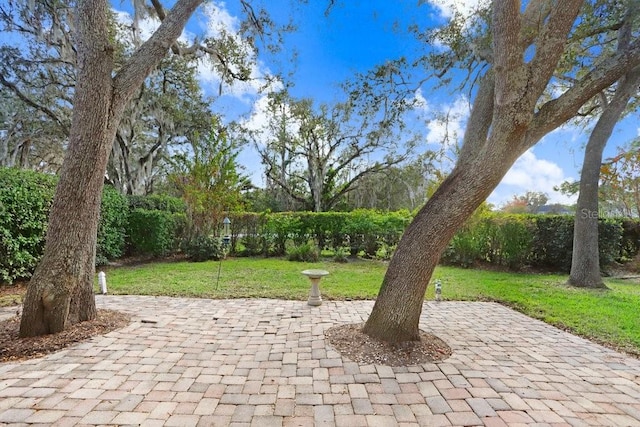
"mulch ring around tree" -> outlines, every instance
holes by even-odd
[[[20,317],[16,316],[6,320],[0,321],[0,362],[18,361],[40,357],[57,351],[95,336],[102,335],[127,326],[132,320],[128,314],[111,310],[98,309],[96,320],[81,322],[67,327],[65,331],[55,334],[26,338],[19,338]]]
[[[341,355],[361,364],[376,364],[390,366],[412,366],[444,360],[452,354],[451,348],[442,340],[436,336],[420,330],[420,341],[412,341],[399,344],[391,344],[379,341],[370,337],[362,332],[363,324],[348,324],[331,327],[325,332],[325,336],[331,345],[335,347]]]

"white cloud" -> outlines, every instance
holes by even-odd
[[[237,33],[239,26],[239,21],[237,17],[231,16],[225,8],[225,2],[211,2],[204,5],[203,10],[203,14],[207,17],[207,21],[203,25],[207,37],[211,37],[215,38],[227,33]]]
[[[240,20],[236,17],[231,15],[227,9],[224,2],[214,0],[205,4],[202,8],[202,14],[199,15],[202,32],[199,37],[211,38],[230,37],[242,52],[243,56],[251,63],[250,70],[250,79],[246,81],[236,81],[231,84],[222,84],[221,94],[241,99],[252,98],[262,91],[272,91],[280,89],[283,85],[278,81],[268,82],[269,70],[256,56],[252,48],[239,34]],[[218,94],[222,77],[212,62],[203,57],[199,60],[197,69],[198,77],[205,93],[211,93]],[[138,22],[140,40],[145,41],[156,31],[160,24],[159,20],[154,17],[146,17]],[[133,22],[132,16],[126,12],[114,10],[117,20],[126,26],[131,26]],[[184,30],[178,39],[188,45],[197,39],[196,34]]]
[[[523,154],[514,164],[505,176],[500,184],[489,197],[488,201],[494,205],[501,206],[512,199],[514,195],[521,195],[529,191],[546,193],[549,197],[549,203],[575,204],[576,200],[575,196],[566,196],[554,190],[553,187],[558,186],[563,182],[572,178],[566,176],[562,168],[557,164],[551,161],[538,158],[531,149]]]
[[[451,104],[438,106],[438,113],[431,119],[427,121],[427,130],[426,141],[430,144],[445,144],[448,146],[454,146],[458,144],[459,140],[464,134],[464,128],[470,113],[470,109],[469,100],[464,96],[460,96]],[[424,100],[425,106],[422,111],[429,112],[434,109],[428,105],[426,100]],[[420,102],[419,96],[423,95],[417,93],[416,96]]]
[[[250,77],[248,81],[235,81],[230,84],[220,84],[222,80],[220,73],[211,62],[203,59],[198,65],[199,79],[204,86],[208,86],[209,91],[216,93],[222,88],[221,94],[228,95],[241,99],[251,98],[261,92],[271,92],[282,88],[282,84],[279,80],[269,82],[270,71],[256,56],[250,44],[239,35],[240,21],[237,17],[230,15],[223,2],[213,1],[205,4],[203,8],[203,14],[206,20],[202,23],[206,37],[211,38],[230,37],[239,48],[244,56],[250,63]]]
[[[481,6],[485,6],[490,2],[487,0],[430,0],[428,1],[438,9],[443,17],[448,19],[452,18],[455,14],[457,12],[461,13],[464,17],[468,17]]]
[[[430,111],[429,110],[429,105],[427,101],[422,92],[422,88],[418,88],[415,93],[416,107],[418,107],[421,111],[426,112]]]

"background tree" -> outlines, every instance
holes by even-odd
[[[413,141],[402,141],[397,133],[401,126],[401,113],[405,105],[389,103],[383,110],[383,100],[361,109],[355,99],[329,106],[324,104],[315,110],[311,100],[293,100],[286,92],[271,96],[268,109],[269,121],[267,127],[253,132],[254,140],[267,143],[256,143],[269,182],[274,184],[305,209],[318,212],[334,209],[346,194],[354,190],[364,177],[390,168],[408,158]]]
[[[0,116],[7,132],[0,145],[0,164],[41,169],[56,173],[62,162],[64,148],[67,143],[75,82],[76,55],[70,31],[73,27],[70,6],[57,2],[40,2],[34,12],[27,3],[16,2],[10,7],[0,7],[0,22],[6,32],[22,40],[27,49],[15,49],[15,42],[8,41],[0,47],[0,52],[4,58],[0,90],[7,99],[6,107],[12,114]],[[129,106],[119,127],[108,165],[106,180],[124,194],[145,194],[152,191],[154,183],[163,172],[162,166],[169,147],[184,143],[183,134],[189,129],[206,129],[210,118],[208,101],[203,98],[196,76],[196,67],[201,61],[191,46],[184,55],[174,55],[164,59],[145,81]],[[115,69],[119,69],[140,45],[139,31],[132,31],[133,24],[118,19],[110,12],[109,23],[113,33]],[[224,54],[235,54],[238,59],[228,63],[251,62],[246,54],[239,54],[239,46],[226,45]],[[43,22],[53,22],[55,36],[42,28]],[[149,19],[159,19],[146,12],[142,15]]]
[[[197,131],[192,133],[189,139],[189,148],[187,152],[175,155],[171,158],[172,170],[169,179],[175,187],[178,195],[186,202],[188,213],[190,230],[188,234],[192,237],[200,236],[217,235],[225,213],[239,208],[241,201],[241,193],[245,184],[245,179],[239,172],[240,167],[237,162],[237,158],[240,147],[229,139],[227,131],[220,123],[220,118],[214,118],[210,124],[210,129],[203,136]]]
[[[599,97],[602,111],[591,133],[586,146],[581,175],[579,192],[574,223],[574,231],[571,269],[568,283],[573,286],[593,288],[606,288],[601,276],[600,269],[598,239],[598,219],[599,215],[598,188],[603,151],[612,133],[615,126],[621,117],[631,98],[637,94],[640,81],[640,67],[636,67],[625,74],[617,83],[614,94],[609,101],[603,91]],[[631,42],[634,23],[639,17],[640,6],[634,1],[630,1],[623,17],[616,19],[616,16],[610,16],[611,20],[622,22],[618,31],[618,51],[625,51]]]
[[[67,142],[71,118],[71,103],[75,81],[75,54],[71,43],[73,24],[71,18],[71,6],[62,2],[12,2],[0,4],[0,30],[4,35],[0,44],[0,97],[2,101],[0,116],[0,164],[6,166],[16,166],[53,172],[57,172],[62,164],[63,150]]]
[[[363,178],[353,191],[349,194],[345,202],[347,209],[354,209],[365,208],[392,211],[407,209],[412,211],[422,206],[427,200],[429,189],[437,180],[434,153],[428,152],[404,163],[391,167],[384,171],[371,174]]]
[[[548,195],[542,192],[527,191],[525,194],[520,196],[514,195],[511,201],[505,204],[501,210],[507,213],[538,213],[540,207],[545,206],[548,201]]]
[[[551,99],[548,88],[562,56],[583,2],[578,0],[559,2],[540,0],[529,1],[521,11],[519,2],[496,0],[492,5],[486,26],[489,30],[465,43],[463,49],[473,49],[473,58],[482,58],[483,66],[460,154],[454,169],[409,225],[391,261],[372,312],[364,327],[364,332],[381,340],[395,342],[419,339],[418,327],[425,290],[441,254],[457,229],[463,224],[499,183],[516,159],[545,135],[578,113],[582,105],[640,63],[640,43],[637,39],[625,50],[610,54],[604,53],[588,71],[576,74],[576,78],[562,94]],[[456,59],[458,52],[452,50],[450,57]]]
[[[600,196],[602,208],[612,216],[620,216],[632,218],[640,218],[640,150],[637,149],[637,143],[633,142],[629,148],[625,149],[618,149],[619,153],[611,159],[609,159],[602,165],[601,172]]]
[[[164,177],[167,157],[170,151],[178,150],[185,142],[184,136],[197,131],[203,134],[209,131],[211,120],[209,102],[204,99],[196,78],[196,63],[177,56],[164,59],[145,81],[131,103],[118,128],[107,170],[107,180],[124,194],[147,194],[153,191],[155,184]]]

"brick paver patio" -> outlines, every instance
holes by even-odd
[[[97,296],[98,306],[131,312],[135,318],[130,326],[46,357],[18,363],[0,363],[0,425],[40,424],[44,425],[289,426],[493,426],[516,425],[559,426],[640,426],[640,361],[602,347],[493,303],[446,302],[425,304],[420,326],[438,335],[454,349],[451,358],[439,363],[397,368],[374,365],[359,365],[342,357],[324,340],[324,331],[335,324],[365,321],[372,306],[372,301],[325,301],[320,307],[309,307],[305,302],[257,299],[247,300],[214,300],[132,296]]]

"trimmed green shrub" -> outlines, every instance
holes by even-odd
[[[380,236],[383,231],[381,225],[382,221],[378,212],[369,210],[354,210],[346,221],[345,230],[349,238],[349,243],[351,250],[351,255],[356,256],[362,251],[364,255],[370,258],[375,258],[376,254],[382,243]]]
[[[125,248],[125,232],[128,220],[128,209],[129,203],[127,198],[112,187],[106,186],[102,194],[100,220],[97,238],[96,257],[96,265],[105,265],[107,261],[119,258],[123,255]]]
[[[617,260],[622,262],[633,259],[638,253],[640,249],[640,221],[626,218],[622,220],[623,231],[621,245],[621,252]]]
[[[535,228],[532,252],[532,265],[541,268],[550,269],[556,271],[568,272],[570,270],[573,245],[573,227],[574,217],[566,215],[539,215],[532,216]]]
[[[473,227],[463,226],[454,236],[445,250],[441,257],[441,262],[445,264],[461,266],[467,268],[472,266],[478,260],[482,260],[484,251],[482,249],[483,243],[478,237],[476,233],[477,230]]]
[[[196,237],[186,242],[183,246],[183,251],[189,260],[196,262],[200,262],[210,260],[221,260],[224,256],[224,251],[220,239],[209,236],[196,236]]]
[[[238,255],[245,256],[253,256],[262,255],[267,256],[269,253],[269,244],[268,240],[265,236],[264,230],[268,214],[266,213],[261,214],[253,213],[244,213],[240,214],[232,215],[231,222],[231,252]],[[243,250],[238,250],[237,244],[238,240],[243,247]]]
[[[149,210],[157,210],[175,213],[182,213],[186,212],[186,204],[182,199],[163,194],[153,194],[149,195],[129,195],[128,197],[130,210],[133,210],[139,208]]]
[[[480,228],[479,239],[486,241],[484,248],[487,251],[481,255],[482,259],[501,266],[505,266],[511,269],[518,269],[528,264],[531,253],[533,234],[533,228],[530,216],[514,214],[500,214],[491,213],[483,215],[479,226]]]
[[[49,211],[53,197],[57,181],[56,177],[31,171],[12,168],[0,168],[0,283],[11,283],[17,279],[30,277],[43,252]]]
[[[186,222],[186,214],[182,213],[173,213],[165,211],[136,208],[129,213],[128,230],[128,234],[129,252],[134,255],[149,255],[157,257],[167,256],[177,251],[181,237],[182,231],[184,230]]]
[[[385,245],[385,253],[389,253],[388,249],[396,246],[411,218],[410,212],[406,211],[391,213],[383,213],[367,210],[360,210],[352,212],[306,212],[264,213],[260,214],[250,213],[230,214],[232,223],[231,252],[240,255],[249,255],[280,256],[285,254],[289,245],[301,246],[311,240],[315,242],[319,249],[337,250],[346,246],[351,247],[353,256],[363,251],[365,256],[373,258],[378,256],[380,248]]]
[[[299,242],[301,232],[303,223],[298,215],[289,213],[284,213],[276,215],[268,215],[266,219],[266,223],[263,229],[264,236],[270,244],[269,246],[272,250],[272,255],[279,256],[285,255],[287,242],[291,239],[295,242]]]
[[[622,246],[624,229],[622,219],[605,218],[599,219],[598,226],[598,237],[599,259],[601,269],[607,269],[605,268],[621,258],[623,251]]]

